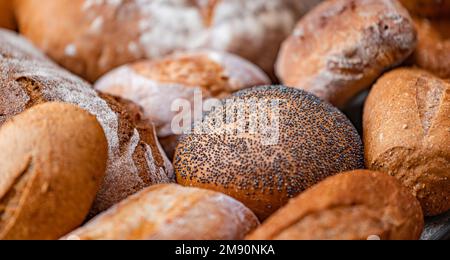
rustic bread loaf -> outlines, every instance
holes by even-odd
[[[102,182],[105,173],[108,151],[107,142],[102,128],[94,116],[75,106],[61,103],[47,103],[34,107],[11,119],[0,128],[0,179],[0,239],[56,239],[78,227],[86,217]]]
[[[415,22],[418,33],[418,46],[411,60],[412,60],[414,64],[422,68],[430,71],[443,78],[450,78],[450,14],[447,19],[438,19],[430,20],[422,18],[415,18]]]
[[[164,1],[150,0],[108,1],[66,0],[18,0],[16,8],[19,30],[56,61],[73,72],[90,81],[94,81],[107,72],[120,65],[139,60],[158,58],[178,50],[189,50],[203,48],[233,52],[248,59],[269,72],[273,72],[273,66],[280,44],[289,33],[303,12],[319,0],[300,1],[292,0],[225,0],[168,0]]]
[[[100,91],[122,97],[133,101],[143,107],[145,118],[153,122],[157,129],[158,137],[162,139],[162,143],[168,155],[172,158],[176,143],[176,135],[172,128],[172,119],[181,112],[175,110],[172,106],[178,100],[182,99],[188,101],[193,109],[194,105],[201,106],[197,101],[195,105],[196,96],[203,99],[224,97],[236,91],[253,86],[270,84],[270,79],[256,66],[234,55],[210,51],[197,51],[180,53],[152,61],[143,61],[121,67],[105,75],[95,84],[95,88]]]
[[[421,16],[432,17],[450,17],[450,0],[399,0],[412,14]]]
[[[322,3],[300,20],[292,34],[284,43],[277,62],[277,74],[285,85],[304,89],[337,106],[342,107],[353,97],[362,90],[369,87],[385,70],[403,62],[413,51],[416,45],[416,34],[413,23],[407,11],[395,0],[330,0]]]
[[[192,133],[181,138],[175,154],[174,166],[178,184],[215,190],[229,195],[244,203],[248,207],[261,219],[265,219],[289,200],[311,186],[331,175],[344,171],[363,168],[363,150],[360,138],[354,127],[346,117],[335,108],[304,91],[282,86],[267,86],[243,90],[233,95],[229,100],[225,100],[208,114]],[[229,117],[238,120],[223,120]],[[267,122],[264,118],[270,118]]]
[[[376,83],[367,100],[364,113],[364,133],[366,166],[371,169],[388,173],[398,178],[421,202],[425,215],[435,215],[450,210],[450,83],[440,79],[427,72],[416,69],[398,69],[385,75]]]
[[[16,23],[14,14],[13,1],[14,0],[0,0],[0,28],[4,28],[14,30],[16,29]]]
[[[289,202],[289,204],[277,212],[247,238],[257,240],[366,240],[375,237],[385,240],[418,240],[422,232],[424,224],[422,211],[419,202],[394,178],[384,173],[360,170],[339,174],[329,178],[313,187]]]
[[[171,165],[158,143],[151,125],[144,126],[142,121],[138,119],[136,113],[131,113],[114,98],[103,98],[90,85],[53,64],[38,53],[32,46],[16,35],[0,30],[0,86],[0,125],[13,116],[35,105],[51,101],[58,101],[77,105],[95,115],[102,126],[107,137],[109,148],[109,156],[105,181],[103,186],[94,205],[92,215],[109,207],[130,195],[151,184],[170,182],[173,177],[173,170]]]
[[[118,204],[77,230],[66,236],[62,239],[83,240],[204,240],[229,240],[242,239],[251,231],[259,225],[258,219],[252,212],[240,203],[229,197],[220,193],[193,188],[185,188],[174,184],[170,185],[158,185],[148,188]]]

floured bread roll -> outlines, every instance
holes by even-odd
[[[16,7],[19,30],[54,59],[68,69],[90,81],[95,81],[99,76],[120,65],[145,58],[150,59],[157,58],[179,50],[188,50],[204,48],[231,52],[244,57],[263,68],[266,72],[271,72],[281,42],[287,37],[302,14],[319,0],[298,1],[294,0],[134,0],[122,1],[88,0],[19,0]]]
[[[123,66],[107,74],[96,83],[95,88],[101,91],[122,97],[133,101],[143,107],[146,119],[151,120],[156,126],[160,140],[168,155],[172,157],[176,144],[177,137],[172,128],[173,120],[180,112],[172,107],[180,99],[188,101],[194,110],[195,96],[201,94],[202,99],[225,97],[239,90],[253,86],[270,84],[270,80],[259,68],[243,59],[231,54],[209,51],[197,51],[180,53],[152,61],[145,61]]]
[[[0,29],[0,93],[0,125],[13,116],[32,106],[49,101],[57,101],[75,104],[96,116],[102,126],[108,141],[109,149],[109,156],[105,181],[95,201],[91,215],[106,209],[130,195],[152,184],[170,182],[173,171],[170,163],[159,145],[151,125],[144,125],[137,113],[128,111],[129,106],[111,97],[102,98],[85,82],[58,67],[46,59],[27,42],[16,35]]]

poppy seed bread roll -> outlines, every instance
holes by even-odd
[[[134,195],[108,210],[82,227],[65,236],[63,239],[75,240],[240,240],[259,225],[259,221],[252,212],[239,202],[221,193],[193,188],[186,188],[175,184],[167,185],[162,184],[148,188]]]
[[[450,209],[450,83],[434,76],[430,73],[419,69],[397,69],[380,78],[373,88],[366,102],[363,121],[366,164],[367,168],[387,173],[399,179],[417,198],[421,203],[425,215],[431,216],[446,212]]]
[[[153,184],[173,182],[173,167],[160,147],[151,124],[141,119],[136,107],[130,112],[131,106],[126,102],[105,94],[99,94],[86,82],[62,69],[49,60],[24,39],[16,34],[0,29],[0,93],[0,126],[12,117],[36,105],[53,101],[74,104],[96,116],[102,126],[108,141],[108,164],[104,183],[94,204],[91,215],[98,213],[141,189]]]
[[[397,0],[330,0],[323,2],[302,18],[289,38],[284,42],[278,58],[276,69],[279,77],[285,85],[306,90],[339,107],[343,107],[358,93],[367,88],[386,70],[403,62],[413,51],[416,46],[416,34],[413,22],[407,11]]]
[[[47,239],[56,239],[76,228],[84,221],[88,213],[102,182],[105,172],[108,155],[107,142],[102,128],[94,116],[76,106],[62,103],[48,103],[35,106],[17,116],[12,118],[0,128],[0,157],[1,161],[0,168],[0,239],[10,240]]]
[[[254,240],[366,240],[374,237],[384,240],[416,240],[420,238],[424,225],[423,215],[419,202],[394,178],[384,173],[361,170],[341,174],[331,177],[311,188],[294,199],[268,219],[265,223],[247,238]]]
[[[196,95],[200,95],[203,99],[224,97],[244,88],[260,85],[270,84],[270,80],[261,69],[241,58],[231,54],[209,51],[196,51],[194,52],[184,52],[151,61],[143,61],[123,66],[105,75],[95,84],[95,88],[100,91],[125,98],[134,101],[143,108],[145,119],[152,121],[155,125],[160,139],[168,155],[172,158],[176,144],[176,137],[172,128],[172,121],[177,114],[171,107],[179,99],[188,100],[193,106]]]
[[[341,112],[327,103],[304,91],[282,86],[267,86],[248,89],[236,93],[213,109],[194,130],[191,134],[182,136],[175,152],[174,165],[178,184],[215,190],[226,194],[242,202],[254,212],[262,221],[292,198],[311,186],[331,175],[344,171],[363,168],[363,149],[360,137],[351,123]],[[235,121],[222,121],[228,116],[233,117],[239,115],[243,117]],[[204,128],[206,132],[197,132]],[[270,122],[263,120],[270,117]],[[244,127],[242,132],[240,126]]]
[[[95,1],[81,0],[16,0],[16,9],[19,31],[60,64],[74,73],[92,82],[112,69],[124,64],[144,59],[151,59],[159,58],[177,51],[204,49],[230,52],[243,57],[258,65],[267,72],[273,74],[273,66],[281,43],[290,32],[301,15],[319,0],[296,1],[298,0],[166,0]]]

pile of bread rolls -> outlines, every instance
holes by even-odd
[[[203,240],[317,240],[354,239],[413,240],[421,238],[426,217],[442,215],[450,209],[450,0],[127,0],[0,0],[0,51],[0,239],[120,240],[124,239]],[[215,100],[215,106],[191,126],[211,132],[175,132],[173,122],[180,114],[172,108],[179,99],[194,107],[200,102]],[[255,120],[266,126],[260,131],[250,131],[251,123],[223,120],[228,117],[251,120],[256,111],[263,115]],[[369,93],[363,109],[349,106],[361,92]],[[353,113],[363,113],[361,120],[351,121],[342,111]]]

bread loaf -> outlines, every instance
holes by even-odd
[[[175,153],[174,166],[178,183],[187,186],[193,186],[222,192],[242,202],[254,212],[262,221],[292,198],[311,186],[331,175],[348,170],[364,168],[363,150],[360,138],[354,127],[346,117],[335,108],[304,91],[282,86],[266,86],[239,91],[205,116],[202,123],[197,126],[191,134],[182,137]],[[223,120],[226,118],[233,118],[238,120]],[[267,122],[264,118],[270,118]]]
[[[414,19],[418,33],[418,46],[412,58],[413,63],[422,68],[430,71],[443,78],[450,78],[450,14],[447,19],[437,19],[431,20],[419,18]]]
[[[258,229],[248,237],[248,239],[259,240],[367,240],[375,237],[384,240],[418,240],[421,234],[424,224],[423,216],[420,205],[416,199],[394,178],[383,173],[361,170],[340,174],[329,178],[308,190],[296,198],[290,201],[288,205],[278,211]]]
[[[376,83],[367,100],[364,113],[364,134],[366,166],[371,169],[388,173],[398,178],[417,198],[421,202],[425,215],[430,216],[445,212],[450,209],[450,117],[450,83],[440,79],[427,72],[416,69],[398,69],[385,75]]]
[[[146,189],[120,203],[77,230],[64,237],[64,239],[80,240],[228,240],[241,239],[260,224],[252,212],[240,203],[225,195],[210,191],[193,188],[186,188],[173,184],[171,185],[157,185]]]
[[[172,109],[175,102],[180,99],[187,100],[193,106],[202,104],[193,104],[197,94],[203,99],[214,98],[220,98],[247,87],[270,84],[270,79],[256,66],[236,56],[230,54],[208,51],[195,51],[197,52],[180,53],[157,60],[139,62],[121,67],[107,74],[96,83],[95,88],[101,91],[126,98],[135,102],[143,107],[146,119],[154,122],[158,132],[158,137],[162,139],[165,150],[172,158],[176,143],[176,135],[172,128],[172,119],[180,112]]]
[[[142,120],[138,120],[136,113],[131,113],[114,98],[103,98],[90,85],[60,68],[49,61],[24,40],[13,34],[0,30],[0,93],[0,125],[13,116],[35,105],[51,101],[57,101],[74,104],[96,116],[102,126],[107,138],[109,147],[109,156],[106,175],[104,184],[93,207],[92,215],[106,209],[116,203],[139,190],[152,184],[170,182],[173,177],[173,168],[160,148],[151,125],[144,125]]]
[[[450,0],[399,0],[412,14],[421,16],[434,17],[450,17]]]
[[[0,0],[0,28],[4,28],[13,30],[16,29],[16,23],[14,13],[13,5],[13,1],[11,0]]]
[[[395,0],[330,0],[322,3],[300,20],[292,34],[284,43],[277,62],[277,74],[284,84],[306,90],[337,106],[342,107],[359,92],[368,87],[387,69],[403,62],[413,51],[416,45],[416,34],[413,23],[407,11]]]
[[[102,128],[95,117],[75,106],[61,103],[47,103],[34,107],[11,119],[0,128],[0,178],[0,239],[56,239],[76,228],[83,222],[88,213],[103,179],[105,172],[108,152],[106,139]]]
[[[139,60],[158,58],[179,50],[188,50],[205,48],[235,53],[248,59],[269,72],[273,72],[273,65],[281,42],[288,35],[298,19],[304,11],[319,0],[298,1],[294,0],[228,0],[224,1],[212,0],[165,0],[98,1],[76,0],[18,0],[16,8],[19,30],[60,64],[89,81],[94,81],[107,72],[120,65]]]

